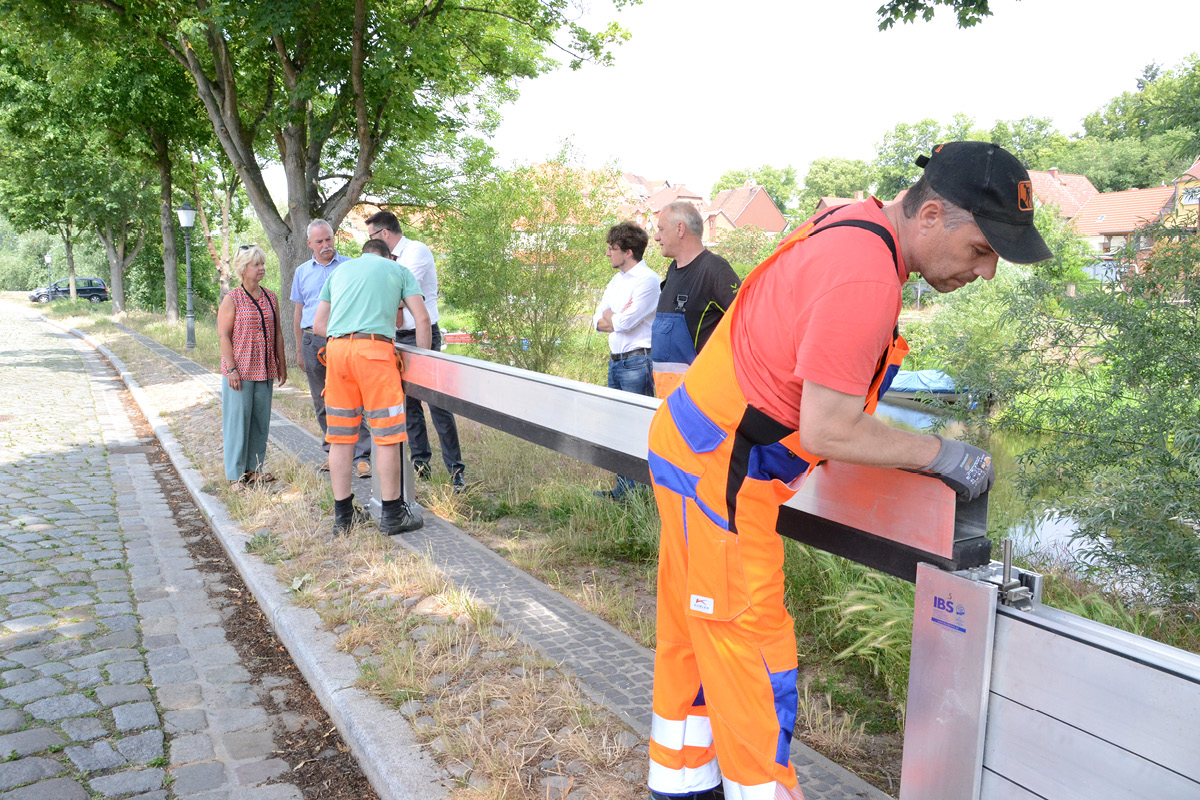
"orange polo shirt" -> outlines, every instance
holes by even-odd
[[[840,227],[819,233],[795,246],[739,294],[730,335],[737,378],[748,403],[793,429],[798,426],[803,381],[811,381],[831,389],[853,395],[865,395],[891,339],[901,308],[901,289],[908,276],[901,256],[897,266],[886,243],[872,231],[849,227]],[[878,200],[874,198],[842,208],[821,221],[817,228],[842,219],[868,220],[883,226],[896,238]]]

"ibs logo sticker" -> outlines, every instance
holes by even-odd
[[[944,597],[934,595],[933,604],[933,611],[932,622],[962,633],[966,633],[966,608],[961,602],[953,600],[952,595]]]

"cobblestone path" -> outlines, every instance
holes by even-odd
[[[287,783],[267,783],[289,769],[287,763],[275,757],[276,744],[260,691],[224,633],[222,604],[212,599],[212,578],[199,571],[155,474],[170,467],[149,455],[156,450],[139,440],[121,403],[119,380],[87,346],[32,320],[32,312],[0,302],[0,322],[9,335],[0,359],[0,800],[195,797],[210,800],[283,800],[303,797],[299,789]]]

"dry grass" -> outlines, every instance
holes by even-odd
[[[245,530],[253,534],[247,549],[278,565],[278,575],[298,604],[313,607],[339,636],[339,647],[357,657],[363,669],[362,685],[403,709],[456,782],[455,797],[526,799],[565,796],[564,786],[576,797],[630,799],[644,796],[645,748],[614,716],[585,698],[574,678],[526,647],[497,624],[494,611],[449,584],[428,558],[415,556],[366,525],[337,538],[331,535],[331,494],[326,480],[296,459],[272,448],[267,457],[278,482],[234,494],[223,480],[219,406],[203,388],[115,329],[91,324],[89,332],[111,347],[135,374],[194,463]],[[442,483],[426,489],[426,503],[446,517],[465,520],[472,513],[468,503]]]
[[[864,753],[865,730],[862,724],[857,723],[853,713],[841,713],[834,710],[832,697],[829,693],[813,695],[806,683],[799,699],[797,719],[797,732],[803,741],[834,760],[851,760],[860,759]]]

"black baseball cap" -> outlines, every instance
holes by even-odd
[[[1050,259],[1053,255],[1034,225],[1033,191],[1028,172],[1014,156],[996,144],[973,141],[960,141],[940,144],[934,148],[930,156],[919,156],[915,163],[925,169],[925,178],[937,193],[956,205],[970,211],[989,244],[1003,258],[1011,263],[1030,264]]]

